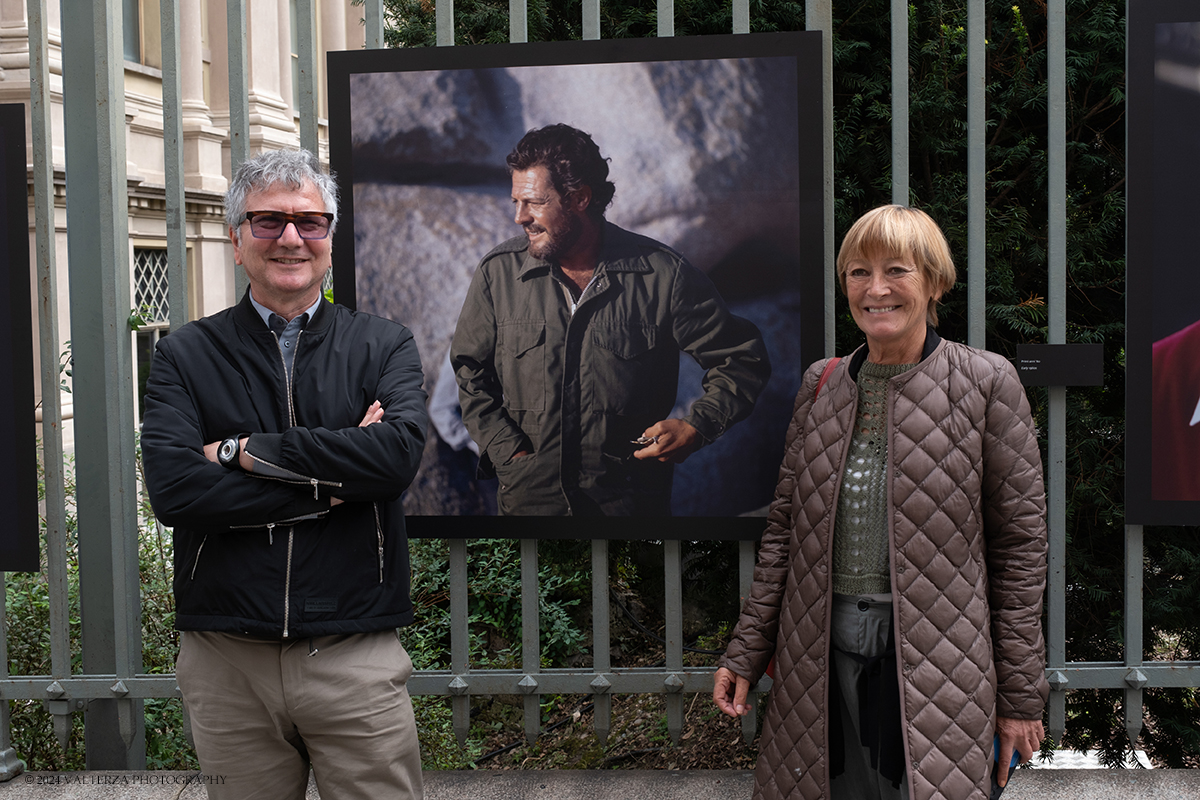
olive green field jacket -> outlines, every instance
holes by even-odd
[[[572,314],[559,269],[528,254],[525,235],[505,241],[484,257],[471,283],[451,346],[464,422],[480,449],[480,477],[499,476],[498,504],[501,515],[669,515],[672,465],[634,459],[635,440],[651,425],[668,417],[676,402],[680,351],[686,352],[704,368],[703,393],[683,416],[708,444],[749,414],[769,377],[770,368],[762,336],[751,322],[731,314],[711,281],[673,249],[605,222],[601,255],[593,278]],[[511,460],[522,449],[532,454]]]

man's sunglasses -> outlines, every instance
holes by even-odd
[[[242,220],[249,222],[252,235],[260,239],[279,239],[290,222],[294,225],[299,236],[307,240],[318,240],[327,238],[333,221],[333,214],[328,212],[322,213],[313,212],[301,214],[293,214],[275,211],[246,211]]]

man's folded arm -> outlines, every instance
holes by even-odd
[[[147,385],[141,441],[147,488],[155,513],[164,524],[230,528],[281,523],[327,512],[331,505],[328,497],[315,497],[311,487],[276,481],[267,481],[243,472],[231,470],[209,460],[204,453],[204,442],[194,403],[167,351],[161,348],[153,361]]]
[[[337,429],[293,427],[281,433],[254,433],[249,438],[246,451],[256,463],[255,474],[270,479],[308,481],[316,493],[349,501],[394,500],[408,487],[416,473],[423,451],[428,420],[420,359],[412,335],[406,332],[405,337],[390,354],[380,376],[376,398],[364,398],[365,407],[378,400],[383,409],[383,417],[378,423]]]

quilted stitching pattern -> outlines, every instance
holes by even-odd
[[[995,713],[1020,718],[1040,718],[1047,694],[1040,615],[1045,579],[1045,515],[1040,458],[1025,396],[1012,367],[998,356],[944,341],[930,358],[892,383],[889,411],[892,560],[899,621],[898,646],[912,800],[980,800],[986,796]],[[858,393],[847,375],[848,359],[834,370],[816,403],[812,399],[824,361],[809,369],[798,397],[751,592],[722,665],[756,681],[773,655],[777,657],[775,686],[768,706],[756,775],[756,799],[827,797],[826,742],[826,674],[831,516]]]

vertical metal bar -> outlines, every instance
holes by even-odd
[[[70,668],[67,591],[65,490],[64,485],[59,353],[63,343],[59,338],[55,246],[55,217],[48,48],[48,29],[46,23],[46,0],[31,0],[29,7],[31,62],[31,120],[34,164],[35,252],[38,281],[39,337],[41,372],[43,470],[45,478],[47,557],[47,570],[50,587],[51,668],[54,678],[65,677]]]
[[[740,541],[739,546],[739,587],[740,607],[744,607],[746,600],[750,593],[753,580],[753,571],[756,559],[754,541]],[[757,731],[757,713],[751,713],[741,718],[741,727],[744,741],[747,745],[751,744]],[[747,704],[752,709],[757,709],[760,693],[752,692],[748,695]]]
[[[891,100],[892,114],[892,203],[905,206],[909,204],[909,62],[908,50],[909,12],[908,0],[891,0],[891,68],[892,90]]]
[[[968,250],[967,254],[968,276],[968,344],[981,349],[986,347],[985,311],[986,243],[986,93],[985,80],[986,52],[984,0],[970,0],[968,6],[967,38],[968,42],[967,67],[968,78],[967,121],[967,186],[968,202],[967,216]]]
[[[246,21],[246,0],[226,0],[227,10],[227,45],[229,64],[229,128],[231,177],[249,156],[249,102]],[[240,299],[248,289],[248,280],[243,269],[235,266],[235,299]]]
[[[657,0],[657,36],[661,38],[674,36],[674,0]]]
[[[1047,48],[1048,108],[1048,204],[1049,208],[1048,231],[1048,289],[1049,339],[1051,343],[1066,343],[1066,91],[1065,0],[1050,0],[1048,7]]]
[[[683,668],[682,657],[683,632],[682,627],[682,567],[681,544],[680,540],[666,540],[664,544],[665,643],[666,672],[681,672]],[[683,729],[683,708],[682,681],[668,677],[666,687],[667,727],[673,743],[678,745]]]
[[[510,43],[523,43],[528,42],[527,0],[509,0],[510,34]]]
[[[594,729],[601,742],[605,742],[611,729],[611,695],[608,690],[606,674],[611,670],[610,635],[609,568],[609,548],[607,540],[592,540],[592,551],[593,659],[593,669],[597,676],[592,680],[594,711]]]
[[[732,33],[750,33],[750,7],[749,0],[733,0],[732,5]]]
[[[127,320],[130,306],[124,83],[120,11],[113,4],[76,1],[67,3],[63,15],[63,56],[65,143],[70,176],[67,217],[76,430],[87,433],[76,438],[76,494],[79,528],[80,599],[83,628],[83,667],[86,672],[127,678],[141,671],[141,649],[134,458],[132,346]],[[143,769],[145,764],[142,701],[97,698],[88,706],[85,729],[88,769]]]
[[[824,288],[825,355],[830,358],[836,354],[835,328],[836,310],[835,301],[837,287],[834,256],[833,129],[832,50],[833,23],[832,0],[808,0],[805,4],[806,29],[822,31],[822,77],[823,191],[824,263]]]
[[[42,454],[45,492],[47,573],[49,596],[51,674],[55,679],[69,676],[70,668],[67,547],[59,351],[62,346],[58,327],[55,207],[52,154],[51,113],[46,0],[32,0],[28,7],[30,36],[31,110],[34,167],[35,253],[38,285],[40,370],[42,406]],[[70,714],[54,714],[53,719],[55,734],[63,748],[67,748],[71,727]]]
[[[315,15],[315,0],[296,0],[299,74],[298,99],[300,147],[319,156],[317,77],[318,72]]]
[[[1065,0],[1050,0],[1047,7],[1048,157],[1048,308],[1049,342],[1066,343],[1065,201],[1066,60],[1065,53]],[[1048,512],[1050,581],[1047,620],[1048,665],[1052,673],[1067,662],[1065,613],[1066,573],[1066,387],[1051,387],[1048,392]],[[1061,691],[1052,693],[1050,712],[1051,735],[1060,741],[1065,727],[1065,694]]]
[[[1065,688],[1066,645],[1065,598],[1067,581],[1066,570],[1065,504],[1065,387],[1049,387],[1048,432],[1048,533],[1049,537],[1048,560],[1047,641],[1047,667],[1051,677],[1051,691],[1049,713],[1049,734],[1057,744],[1061,744],[1066,723]]]
[[[180,54],[180,17],[179,0],[161,0],[160,12],[162,51],[163,126],[165,182],[165,220],[167,235],[168,302],[171,331],[176,330],[188,322],[189,310],[187,275],[185,178],[183,148],[181,61]]]
[[[0,704],[0,782],[8,781],[25,770],[25,765],[12,747],[9,702],[3,700]],[[6,613],[6,573],[0,572],[0,678],[8,678],[8,659]]]
[[[582,0],[582,39],[587,40],[597,40],[601,38],[600,25],[600,4],[599,0]]]
[[[525,674],[521,682],[521,689],[524,693],[524,718],[526,739],[531,745],[540,733],[540,701],[536,675],[540,671],[539,598],[537,539],[522,539],[521,544],[522,629],[522,668]]]
[[[229,63],[229,84],[231,173],[235,172],[240,165],[249,155],[249,113],[246,9],[246,0],[226,0],[227,10],[227,44]]]
[[[1131,750],[1135,750],[1138,737],[1142,728],[1143,716],[1143,688],[1146,678],[1140,671],[1143,659],[1143,611],[1142,607],[1144,556],[1143,528],[1139,525],[1126,525],[1125,530],[1126,536],[1124,601],[1125,665],[1128,669],[1126,680],[1128,688],[1124,692],[1124,706],[1125,726],[1129,737]]]
[[[460,693],[452,694],[451,704],[452,712],[452,726],[460,747],[465,746],[470,724],[470,702],[468,673],[470,668],[469,660],[468,567],[467,542],[461,539],[450,539],[449,544],[449,564],[451,619],[451,672],[463,680],[457,686]]]
[[[438,0],[435,4],[436,40],[437,46],[451,46],[455,45],[454,24],[454,9],[453,0]]]
[[[381,49],[385,47],[383,17],[383,0],[365,0],[365,49]]]

